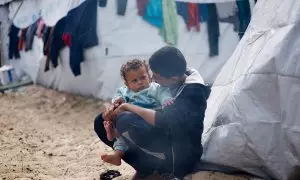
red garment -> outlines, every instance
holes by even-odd
[[[189,32],[193,26],[195,26],[197,31],[200,31],[199,14],[198,4],[196,3],[188,3],[188,21],[187,23]]]
[[[19,39],[18,46],[18,50],[21,51],[24,47],[24,32],[25,34],[24,30],[20,30]]]
[[[66,45],[70,47],[71,47],[71,43],[72,45],[71,41],[71,37],[70,33],[63,33],[63,34],[62,38],[65,44]]]

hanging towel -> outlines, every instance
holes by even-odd
[[[237,0],[236,3],[238,7],[239,24],[239,35],[240,39],[242,38],[250,22],[251,17],[251,13],[249,0]]]
[[[38,22],[35,22],[35,23],[28,27],[26,34],[25,49],[25,51],[28,51],[32,49],[33,41],[34,41],[34,37],[36,33],[38,26]]]
[[[147,5],[149,1],[150,0],[136,0],[137,3],[138,13],[139,16],[144,16]]]
[[[188,30],[190,31],[192,27],[196,26],[196,31],[200,31],[199,14],[198,4],[194,3],[188,3],[188,21],[187,26],[188,24]]]
[[[72,71],[75,76],[81,75],[80,65],[84,60],[84,49],[89,48],[95,46],[99,44],[97,34],[97,0],[85,0],[82,4],[75,8],[69,11],[66,17],[66,22],[65,33],[70,33],[71,38],[70,39],[71,44],[70,47],[70,66]]]
[[[163,0],[162,4],[163,6],[163,27],[161,28],[161,32],[160,32],[164,39],[166,43],[172,45],[176,45],[178,40],[178,26],[177,17],[176,4],[174,0]]]
[[[8,33],[9,39],[9,48],[8,46],[9,54],[9,59],[14,59],[12,58],[18,59],[20,58],[20,54],[18,49],[19,35],[18,37],[19,29],[20,28],[18,28],[12,24],[10,28],[9,35]]]
[[[102,7],[106,7],[107,3],[107,0],[99,0],[99,6]]]
[[[208,32],[209,51],[209,55],[210,57],[217,56],[219,53],[219,34],[220,36],[218,17],[216,5],[215,3],[210,3],[212,4],[207,4],[208,10],[207,30]]]
[[[152,25],[158,28],[161,28],[163,24],[163,19],[162,4],[162,0],[149,0],[149,1],[146,8],[145,15],[144,13],[143,19],[150,23]]]
[[[117,4],[117,15],[119,15],[124,16],[126,11],[127,5],[127,0],[116,0]]]

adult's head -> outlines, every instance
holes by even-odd
[[[181,82],[183,78],[186,71],[187,65],[185,58],[179,49],[176,48],[171,46],[165,46],[157,51],[150,57],[149,62],[150,68],[153,73],[153,80],[162,85],[163,86],[172,86]]]

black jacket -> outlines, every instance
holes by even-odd
[[[173,105],[167,107],[161,111],[156,112],[155,119],[155,126],[164,129],[170,136],[172,143],[174,166],[174,170],[178,175],[182,171],[183,165],[199,161],[202,154],[202,150],[201,139],[203,131],[203,123],[205,112],[207,105],[207,99],[210,93],[210,88],[204,85],[201,77],[197,71],[195,71],[186,78],[186,82],[177,89],[176,98]]]

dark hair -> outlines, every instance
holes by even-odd
[[[184,56],[179,49],[176,48],[171,46],[165,46],[157,51],[150,57],[149,62],[150,67],[152,71],[153,72],[157,73],[166,78],[170,78],[174,76],[182,76],[186,72],[187,64]]]
[[[131,70],[136,70],[142,67],[145,67],[147,72],[150,78],[149,69],[149,68],[145,60],[134,59],[129,61],[128,61],[124,64],[121,66],[120,73],[122,78],[126,81],[126,73]]]

